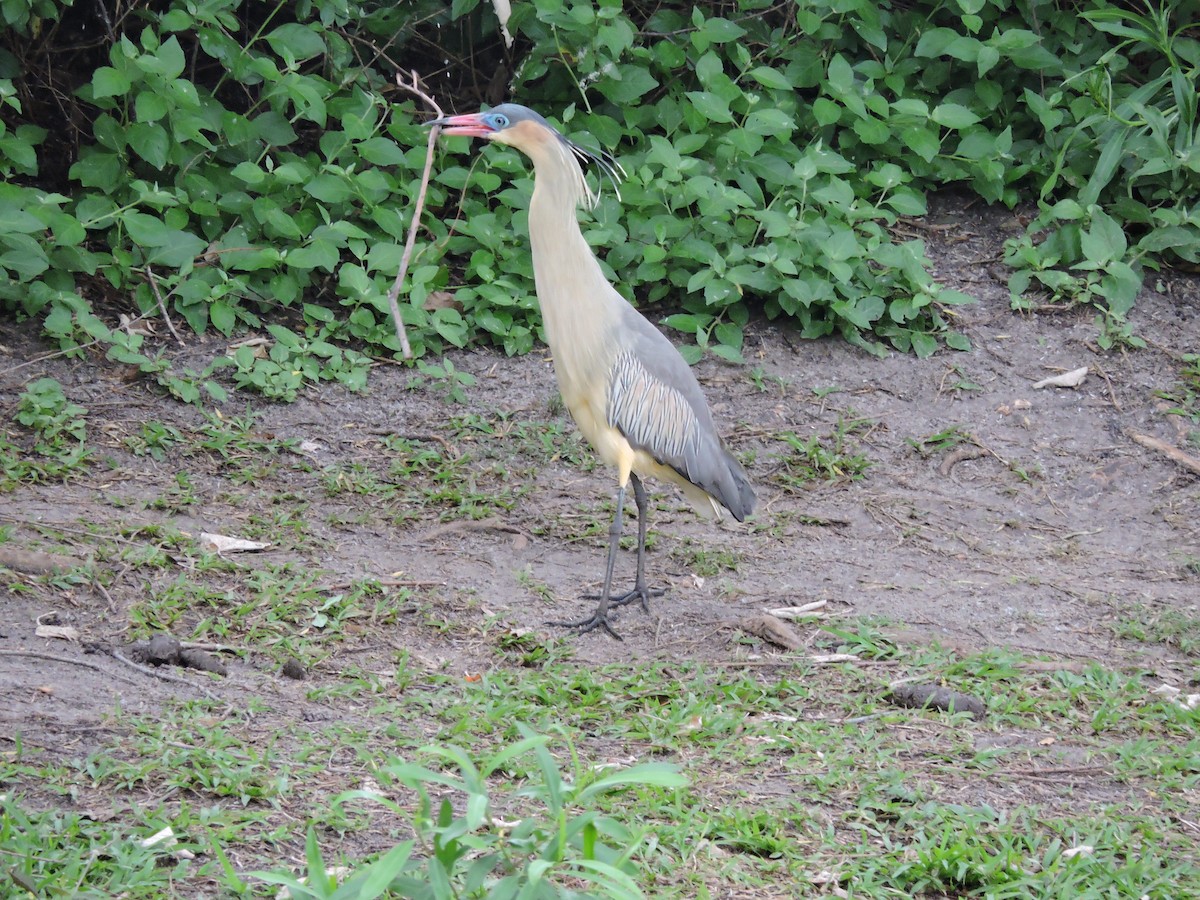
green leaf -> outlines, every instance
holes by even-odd
[[[182,48],[177,38],[173,35],[152,51],[141,54],[135,60],[137,67],[146,73],[160,76],[165,80],[172,80],[180,76],[186,66],[186,59]]]
[[[933,355],[936,351],[938,347],[937,340],[931,335],[919,332],[912,332],[909,334],[912,350],[918,358],[926,358]]]
[[[904,144],[926,162],[932,161],[938,154],[941,148],[941,141],[937,134],[930,129],[919,127],[905,127],[898,130],[899,137]]]
[[[1086,212],[1081,204],[1077,201],[1069,197],[1058,202],[1049,210],[1049,214],[1056,220],[1075,221],[1085,218]]]
[[[1108,270],[1101,280],[1101,290],[1111,311],[1118,316],[1125,316],[1133,307],[1142,283],[1141,273],[1125,262],[1113,262],[1108,266]]]
[[[130,79],[123,73],[109,66],[101,66],[95,70],[92,81],[93,95],[96,99],[113,96],[124,96],[129,92],[132,86]]]
[[[837,123],[841,117],[843,107],[829,98],[819,96],[813,103],[811,108],[818,125],[822,127],[826,127]]]
[[[832,260],[843,261],[861,255],[861,250],[857,235],[853,230],[846,228],[841,228],[834,231],[822,244],[822,250],[825,256]]]
[[[862,140],[866,145],[876,145],[885,143],[891,137],[891,131],[885,122],[874,118],[861,118],[854,121],[852,129]]]
[[[305,270],[320,268],[332,273],[337,266],[339,255],[337,248],[327,241],[319,241],[303,247],[289,251],[284,258],[285,263],[292,268]]]
[[[1102,191],[1112,180],[1125,154],[1125,143],[1129,133],[1128,129],[1122,129],[1115,135],[1110,135],[1105,142],[1088,182],[1077,198],[1084,207],[1097,203]]]
[[[603,92],[611,102],[623,104],[637,101],[658,87],[659,83],[645,68],[628,64],[620,64],[615,67],[615,74],[604,80]]]
[[[791,135],[796,126],[792,117],[782,110],[777,108],[768,108],[752,111],[746,118],[742,128],[751,133],[767,136],[779,136],[785,138]]]
[[[720,124],[733,123],[733,117],[727,101],[708,91],[689,91],[685,94],[696,110],[710,122]]]
[[[354,191],[343,176],[330,173],[324,173],[317,176],[304,185],[304,190],[313,197],[326,203],[341,203],[354,196]]]
[[[155,122],[164,117],[170,109],[165,97],[158,92],[142,90],[138,93],[135,102],[135,115],[137,120],[144,123]]]
[[[947,48],[960,38],[959,33],[949,28],[943,27],[937,27],[923,33],[918,41],[914,54],[919,57],[934,57],[943,55]]]
[[[769,89],[780,90],[793,90],[794,86],[787,76],[777,69],[762,64],[750,70],[747,74],[761,85]]]
[[[324,54],[327,48],[323,37],[311,26],[298,23],[290,23],[279,26],[265,36],[272,49],[286,62],[289,67],[294,67],[296,63]]]
[[[135,211],[127,211],[121,215],[121,219],[131,237],[137,244],[147,247],[156,247],[168,244],[171,240],[175,232],[164,223],[160,218]]]
[[[162,170],[166,165],[171,144],[170,138],[162,125],[138,122],[129,127],[129,146],[143,159],[157,169]]]
[[[10,232],[30,233],[44,231],[46,226],[41,219],[25,211],[0,204],[0,235]]]
[[[258,138],[273,146],[282,146],[290,144],[296,140],[297,136],[290,123],[280,112],[270,111],[262,114],[253,120],[254,132]]]
[[[885,310],[885,303],[880,297],[871,296],[862,298],[855,302],[839,300],[831,304],[831,308],[835,313],[848,321],[861,330],[869,331],[873,323],[881,317]]]
[[[985,74],[996,66],[999,61],[1000,55],[999,51],[991,46],[984,45],[979,47],[978,53],[976,58],[977,70],[980,77],[984,76]]]
[[[24,282],[39,276],[49,268],[49,262],[45,251],[39,243],[27,234],[14,233],[4,236],[0,244],[0,249],[10,248],[0,254],[0,270],[6,270]]]
[[[256,186],[261,184],[266,180],[267,175],[260,166],[253,162],[245,160],[236,165],[230,173],[233,177],[250,186]]]
[[[951,332],[945,335],[944,340],[947,347],[954,350],[964,352],[970,352],[972,348],[970,340],[966,335],[956,332]]]
[[[842,55],[836,54],[830,62],[827,71],[827,84],[836,94],[849,95],[854,91],[855,81],[854,71],[849,63]]]
[[[968,108],[956,103],[943,103],[933,109],[930,117],[935,122],[945,127],[953,129],[962,129],[979,122],[980,118]]]
[[[373,164],[383,166],[402,166],[406,160],[405,152],[395,141],[381,137],[373,137],[355,144],[357,151],[362,158]]]
[[[901,215],[917,217],[927,215],[927,205],[923,195],[911,190],[901,189],[886,198],[885,204]]]
[[[232,307],[225,300],[216,300],[210,305],[209,312],[210,321],[221,333],[228,337],[232,334],[236,324],[236,316]]]
[[[672,315],[661,320],[661,323],[666,326],[690,335],[700,334],[707,323],[703,321],[695,315],[682,313]]]
[[[703,33],[711,42],[719,44],[737,40],[746,34],[746,30],[735,22],[722,18],[710,18],[705,21],[703,27]]]
[[[741,348],[743,341],[743,332],[742,327],[731,322],[723,322],[714,328],[713,335],[717,341],[732,348]]]
[[[1126,235],[1118,222],[1100,209],[1092,214],[1090,227],[1081,234],[1081,248],[1087,262],[1097,266],[1102,266],[1123,257],[1128,245]]]
[[[726,344],[716,344],[710,346],[710,350],[716,355],[727,361],[735,364],[744,365],[746,361],[739,349]]]

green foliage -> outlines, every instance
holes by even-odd
[[[643,841],[629,827],[597,810],[601,798],[632,787],[679,788],[687,783],[671,764],[648,763],[595,775],[579,768],[566,778],[547,748],[549,738],[520,727],[524,738],[477,763],[465,750],[452,746],[429,746],[422,752],[447,768],[429,768],[415,763],[393,762],[384,772],[392,782],[417,792],[418,804],[413,823],[419,839],[398,844],[380,858],[353,871],[340,886],[329,873],[311,828],[307,837],[307,876],[303,882],[286,873],[257,873],[262,880],[287,887],[295,897],[372,899],[390,890],[400,896],[438,898],[568,898],[581,896],[569,885],[583,883],[608,898],[638,898],[643,896],[632,876],[631,858]],[[517,768],[529,757],[534,758],[531,775],[514,797],[536,810],[515,822],[502,821],[496,814],[488,777]],[[376,792],[352,791],[334,799],[335,807],[363,800],[381,804],[407,819],[410,811]],[[461,814],[445,793],[462,795]]]
[[[729,359],[740,359],[741,334],[751,305],[792,320],[806,337],[837,333],[878,353],[886,343],[925,356],[937,349],[939,337],[956,350],[970,347],[962,335],[946,334],[945,307],[969,299],[935,284],[920,241],[895,242],[888,229],[901,217],[923,215],[926,191],[948,183],[967,184],[984,199],[1013,205],[1032,192],[1041,195],[1043,214],[1009,250],[1015,302],[1043,281],[1070,291],[1070,300],[1102,304],[1101,343],[1129,342],[1123,322],[1141,283],[1143,266],[1200,253],[1196,106],[1198,49],[1175,2],[1144,15],[1087,4],[1084,14],[1040,1],[1019,7],[997,0],[960,4],[957,12],[933,4],[880,9],[878,3],[818,0],[782,14],[766,0],[744,0],[719,7],[659,7],[652,13],[610,5],[533,3],[516,9],[511,24],[532,46],[512,93],[553,99],[569,132],[590,131],[598,144],[616,147],[628,174],[620,205],[605,201],[590,232],[628,295],[639,301],[681,303],[687,311],[665,321],[697,339],[692,360],[707,346]],[[1069,217],[1078,227],[1045,244],[1033,240],[1048,223]],[[512,161],[491,150],[480,165],[482,177],[511,172]]]
[[[443,359],[441,363],[428,363],[424,361],[417,361],[417,367],[422,374],[433,385],[437,385],[440,392],[449,401],[453,403],[466,403],[466,396],[464,389],[475,385],[477,380],[473,375],[456,368],[451,360]]]
[[[1194,425],[1200,425],[1200,353],[1190,353],[1182,356],[1176,385],[1174,389],[1156,392],[1157,396],[1171,404],[1171,408],[1164,412],[1168,415],[1178,415],[1186,418]],[[1200,446],[1200,431],[1194,429],[1189,432],[1189,442],[1194,446]]]
[[[92,816],[62,809],[38,812],[26,798],[5,793],[0,796],[0,844],[4,849],[4,888],[7,896],[133,896],[148,897],[168,889],[170,882],[184,875],[188,865],[182,859],[172,860],[126,835],[116,839],[107,823],[95,821]],[[148,838],[159,826],[150,827],[152,819],[148,816],[136,826]]]
[[[30,383],[19,397],[16,406],[15,421],[26,429],[29,439],[27,449],[11,443],[0,434],[0,489],[10,489],[22,482],[64,479],[72,473],[85,467],[92,454],[86,445],[86,422],[87,410],[67,399],[60,383],[53,378],[43,377]]]
[[[1083,18],[1098,31],[1118,39],[1116,44],[1084,56],[1056,89],[1040,96],[1026,89],[1024,100],[1046,133],[1042,153],[1052,165],[1040,187],[1040,212],[1025,236],[1009,242],[1006,259],[1016,270],[1009,283],[1015,306],[1027,305],[1026,295],[1033,286],[1052,300],[1103,304],[1100,345],[1108,347],[1128,339],[1124,324],[1141,284],[1143,266],[1157,268],[1164,262],[1200,263],[1200,42],[1184,33],[1191,19],[1179,1],[1163,4],[1145,3],[1145,13],[1116,7],[1084,11]]]
[[[773,480],[787,491],[798,491],[817,482],[835,483],[861,479],[870,465],[869,459],[850,438],[869,429],[873,423],[868,419],[840,416],[832,433],[824,437],[815,434],[805,439],[793,432],[781,432],[775,438],[789,449],[779,456],[780,467]]]
[[[45,377],[30,383],[19,398],[16,419],[33,432],[37,440],[37,448],[44,452],[54,451],[69,443],[81,443],[86,440],[85,409],[67,400],[60,383],[53,378]]]
[[[1050,301],[1098,305],[1102,344],[1137,343],[1125,323],[1147,268],[1200,260],[1200,49],[1182,0],[1115,7],[1092,0],[1061,9],[1049,0],[884,6],[864,0],[818,0],[797,6],[755,0],[654,6],[539,1],[514,5],[509,94],[558,118],[565,131],[614,151],[629,174],[620,201],[609,195],[585,227],[623,293],[638,304],[667,306],[667,324],[696,339],[691,360],[708,350],[737,362],[751,312],[788,320],[807,338],[836,333],[876,354],[890,346],[925,356],[942,346],[968,350],[967,338],[949,331],[947,308],[970,299],[936,283],[922,242],[894,237],[900,218],[924,215],[926,192],[944,184],[965,184],[990,203],[1038,197],[1039,215],[1007,249],[1014,304]],[[392,105],[391,73],[397,61],[431,74],[454,58],[439,98],[447,108],[469,108],[503,63],[497,21],[486,2],[375,5],[353,0],[248,5],[237,0],[171,0],[112,22],[65,0],[9,0],[0,15],[10,39],[0,84],[0,310],[41,319],[47,336],[68,351],[95,343],[188,403],[221,394],[206,372],[175,372],[169,361],[97,314],[114,307],[153,317],[164,309],[196,332],[271,331],[264,355],[239,347],[228,362],[236,384],[284,400],[319,379],[362,387],[367,362],[346,343],[389,355],[399,349],[384,299],[398,269],[425,149],[421,109]],[[417,356],[482,340],[516,354],[532,349],[539,325],[522,216],[530,184],[526,162],[494,147],[469,166],[448,151],[435,168],[422,234],[400,305]],[[73,78],[69,94],[46,82],[49,58]],[[66,36],[87,27],[98,41],[82,54]],[[455,303],[426,302],[453,287]],[[74,128],[63,134],[64,103]]]
[[[384,297],[396,272],[412,173],[423,154],[411,151],[420,132],[406,117],[389,123],[381,72],[359,65],[341,28],[363,11],[330,1],[306,10],[248,6],[228,0],[206,0],[197,4],[174,3],[124,21],[78,94],[78,106],[91,131],[75,149],[68,172],[48,172],[47,152],[34,147],[45,131],[16,132],[0,145],[0,169],[69,182],[72,196],[12,183],[0,186],[0,303],[16,314],[44,316],[47,332],[68,349],[89,338],[114,347],[116,359],[159,375],[139,344],[104,327],[82,297],[85,284],[116,298],[131,298],[141,314],[156,314],[160,299],[195,332],[214,330],[228,336],[291,307],[305,319],[301,333],[269,325],[274,341],[266,358],[234,357],[235,382],[289,400],[304,382],[331,377],[356,390],[365,382],[366,360],[331,343],[348,340],[395,350]],[[422,305],[428,287],[416,277],[404,310],[418,352],[467,339],[459,314],[449,309],[427,315]],[[168,379],[191,402],[201,395]],[[332,297],[332,305],[304,302],[320,295]]]
[[[370,359],[357,351],[341,348],[317,336],[320,331],[310,326],[303,337],[280,325],[270,324],[265,328],[276,340],[267,348],[257,343],[242,343],[231,356],[217,361],[216,366],[233,366],[235,385],[253,389],[269,398],[293,401],[304,383],[314,383],[324,380],[334,380],[355,391],[365,388]]]

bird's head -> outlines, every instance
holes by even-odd
[[[617,186],[625,171],[608,152],[595,153],[584,148],[564,136],[537,112],[518,104],[508,103],[478,113],[442,117],[424,124],[441,126],[444,134],[482,138],[511,146],[536,160],[548,150],[567,150],[567,156],[573,155],[583,162],[596,165]],[[594,195],[590,198],[594,206]]]
[[[535,145],[558,134],[540,115],[525,107],[514,104],[505,104],[493,109],[471,114],[444,117],[425,123],[430,126],[439,124],[445,134],[484,138],[519,147]]]

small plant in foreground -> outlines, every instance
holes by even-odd
[[[33,454],[26,453],[0,436],[0,488],[23,482],[63,478],[85,465],[91,454],[85,445],[87,410],[67,399],[59,382],[53,378],[45,377],[30,383],[18,399],[15,420],[30,430],[33,438]]]
[[[976,438],[961,425],[955,425],[948,428],[917,438],[906,438],[905,442],[914,450],[925,458],[954,449],[964,444],[977,444]]]
[[[631,787],[680,788],[687,782],[670,764],[648,763],[597,775],[580,767],[566,779],[547,748],[550,739],[522,727],[523,739],[476,764],[467,752],[457,747],[431,746],[422,751],[455,772],[395,761],[381,774],[417,792],[418,804],[413,824],[419,838],[397,845],[379,859],[351,873],[339,889],[328,874],[313,833],[309,831],[306,882],[284,873],[256,873],[262,880],[287,887],[296,898],[375,897],[390,889],[404,896],[495,898],[566,898],[580,896],[572,886],[583,882],[606,897],[634,899],[643,896],[630,874],[630,859],[642,842],[627,826],[595,810],[601,796]],[[535,766],[515,798],[538,809],[518,821],[504,821],[494,814],[488,778],[521,765],[531,755]],[[412,814],[400,805],[374,792],[352,791],[335,798],[335,806],[362,799],[379,803],[407,819]],[[445,790],[466,796],[457,813]],[[431,799],[431,786],[442,799]]]
[[[428,363],[422,360],[417,360],[417,367],[429,384],[437,388],[444,398],[453,403],[465,404],[467,399],[464,389],[476,385],[476,378],[469,373],[458,370],[449,359],[444,358],[440,364]],[[420,379],[411,384],[415,387],[422,383]]]
[[[790,452],[780,457],[783,466],[776,478],[785,488],[796,489],[816,481],[831,483],[859,480],[871,464],[867,456],[850,448],[848,437],[870,428],[869,419],[840,416],[832,433],[825,437],[813,435],[806,439],[801,438],[794,432],[782,432],[776,438],[790,448]]]
[[[70,441],[81,443],[86,440],[85,408],[68,401],[59,382],[53,378],[45,377],[29,384],[18,400],[17,421],[29,428],[37,438],[39,452],[53,453],[59,450]]]

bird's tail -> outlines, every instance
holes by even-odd
[[[756,504],[756,495],[747,475],[741,464],[721,442],[717,453],[710,455],[711,462],[706,471],[682,473],[687,481],[682,486],[685,495],[702,515],[720,519],[722,509],[726,509],[740,522],[752,514]]]
[[[739,461],[722,445],[722,449],[726,464],[725,477],[719,479],[719,492],[713,495],[740,523],[753,513],[756,503],[756,495],[745,471]]]

